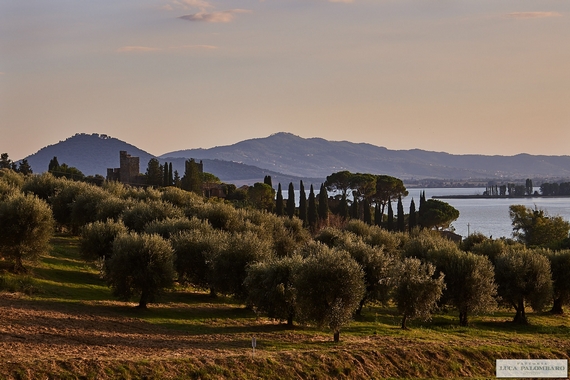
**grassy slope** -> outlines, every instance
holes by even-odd
[[[429,323],[412,322],[410,331],[403,331],[398,328],[400,320],[393,309],[370,307],[365,309],[361,318],[353,323],[341,333],[341,343],[333,344],[331,333],[308,327],[298,327],[291,331],[274,322],[258,317],[229,298],[212,299],[206,294],[177,288],[164,295],[162,303],[142,312],[133,309],[133,305],[114,301],[110,291],[99,277],[97,269],[79,259],[76,238],[57,237],[52,252],[33,268],[34,279],[25,281],[30,297],[23,296],[14,301],[73,315],[103,315],[121,319],[124,324],[144,324],[150,344],[154,334],[166,334],[174,339],[182,336],[190,341],[184,355],[174,355],[171,351],[157,350],[158,354],[151,357],[148,350],[127,357],[85,356],[80,358],[64,355],[31,361],[1,361],[0,377],[27,378],[53,377],[58,378],[201,378],[409,378],[493,377],[496,358],[570,358],[569,318],[544,314],[530,314],[532,326],[516,326],[508,322],[512,317],[510,310],[473,318],[470,328],[459,327],[454,313],[440,313]],[[254,334],[258,341],[256,354],[253,359],[249,340]]]

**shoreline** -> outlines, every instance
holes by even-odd
[[[570,198],[570,195],[555,195],[551,196],[535,195],[513,196],[509,195],[490,195],[475,194],[471,195],[435,195],[430,198],[435,199],[522,199],[545,198]]]

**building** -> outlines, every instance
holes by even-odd
[[[136,185],[140,185],[144,184],[144,181],[141,181],[140,168],[140,162],[139,157],[133,157],[125,151],[120,151],[120,168],[107,168],[107,181],[117,181],[125,184]]]

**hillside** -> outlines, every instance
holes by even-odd
[[[100,174],[106,177],[106,168],[119,167],[119,153],[122,149],[126,151],[131,155],[140,157],[141,166],[145,166],[153,155],[130,144],[115,138],[102,134],[77,134],[65,140],[55,144],[46,146],[35,153],[26,158],[32,167],[35,173],[47,172],[49,161],[56,155],[60,164],[64,163],[77,168],[82,171],[85,175],[91,175]]]
[[[331,173],[343,170],[390,175],[407,180],[428,178],[454,180],[485,179],[558,178],[570,178],[570,156],[536,156],[525,154],[511,156],[456,155],[440,152],[431,152],[417,149],[409,150],[393,150],[364,143],[355,143],[344,141],[330,141],[320,138],[303,138],[287,133],[278,133],[265,138],[245,140],[232,145],[203,149],[192,149],[167,153],[159,157],[160,162],[173,162],[173,168],[183,174],[185,159],[192,158],[203,161],[205,171],[215,174],[223,181],[238,184],[250,184],[262,180],[264,176],[271,175],[275,183],[297,183],[301,180],[318,185]],[[128,143],[106,135],[92,134],[77,134],[67,139],[41,149],[27,158],[35,173],[46,171],[49,161],[56,155],[59,162],[74,166],[87,175],[101,174],[105,177],[107,168],[119,167],[119,151],[124,150],[133,156],[140,156],[140,171],[144,173],[148,162],[154,156]]]
[[[125,150],[132,156],[140,157],[140,171],[144,174],[149,160],[155,156],[128,143],[102,134],[77,134],[65,140],[55,144],[44,147],[34,154],[26,157],[36,174],[47,171],[49,161],[55,156],[60,164],[64,163],[77,168],[87,175],[93,175],[98,174],[106,176],[107,168],[114,168],[119,167],[119,152]],[[310,183],[320,184],[323,178],[311,178],[288,175],[246,164],[216,159],[203,159],[204,170],[217,176],[224,182],[233,183],[237,185],[250,184],[260,181],[267,175],[271,175],[275,183],[280,182],[284,184],[291,182],[298,184],[300,180]],[[183,175],[184,171],[184,165],[186,158],[161,158],[160,163],[172,162],[173,168]],[[200,158],[192,155],[190,158]]]
[[[330,141],[320,138],[302,138],[289,133],[278,133],[265,138],[246,140],[232,145],[203,149],[191,149],[166,153],[161,157],[199,157],[205,159],[217,159],[238,162],[297,176],[324,177],[331,173],[343,170],[354,172],[381,173],[405,179],[418,178],[461,179],[483,178],[570,177],[570,156],[535,156],[524,154],[513,156],[456,155],[440,152],[431,152],[417,149],[409,150],[393,150],[364,143],[355,143],[344,141]]]

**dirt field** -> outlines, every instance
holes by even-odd
[[[546,341],[534,342],[527,337],[514,337],[504,349],[495,339],[465,339],[451,335],[447,341],[385,336],[354,337],[345,335],[341,345],[329,343],[332,336],[303,334],[295,331],[277,331],[275,325],[250,326],[242,332],[227,334],[205,334],[193,335],[141,321],[135,316],[138,311],[122,306],[122,316],[113,311],[117,305],[104,302],[64,306],[43,301],[30,301],[13,294],[0,294],[0,378],[239,378],[348,378],[401,377],[488,377],[494,375],[495,358],[516,356],[531,357],[568,357],[570,353],[569,339],[551,337]],[[255,360],[251,358],[251,331],[255,331],[258,343]],[[277,341],[284,345],[284,349],[264,349],[264,342]],[[287,349],[287,341],[293,345],[301,343],[306,349]],[[133,317],[124,317],[124,310],[131,310]],[[524,351],[517,352],[517,346],[525,347]],[[536,343],[534,351],[527,348]]]

